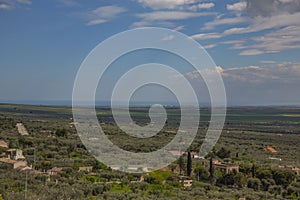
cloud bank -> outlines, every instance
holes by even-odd
[[[227,93],[228,103],[230,105],[285,105],[283,104],[292,105],[300,105],[300,89],[299,91],[300,83],[300,63],[295,63],[287,62],[274,64],[274,62],[269,62],[263,66],[250,66],[238,68],[232,68],[224,69],[220,67],[217,67],[216,71],[203,72],[206,73],[214,73],[218,72],[222,75]],[[187,76],[196,87],[204,87],[204,83],[199,77],[199,73],[192,72],[187,74]]]

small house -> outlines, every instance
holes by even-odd
[[[92,166],[89,166],[85,167],[79,167],[79,171],[80,171],[89,172],[87,173],[92,172],[93,168]]]
[[[278,151],[272,147],[268,147],[264,149],[266,150],[265,151],[272,153],[276,153]]]
[[[18,161],[5,158],[0,158],[0,161],[1,165],[5,165],[9,166],[10,169],[17,169],[21,167],[27,167],[27,162],[25,161]]]
[[[25,158],[23,155],[23,153],[21,149],[8,149],[6,153],[7,158],[13,160],[24,160]]]
[[[52,175],[56,175],[61,172],[62,172],[62,168],[59,168],[55,167],[47,171],[47,174],[51,176]]]
[[[238,173],[239,171],[239,166],[235,164],[229,163],[225,163],[215,162],[214,161],[213,166],[215,166],[216,169],[220,171],[224,174],[228,174],[229,173],[234,172]]]
[[[180,181],[184,187],[191,187],[193,182],[193,180],[189,178],[188,179],[184,179],[181,181]]]
[[[182,184],[183,187],[191,187],[193,182],[193,181],[190,177],[182,176],[176,176],[174,177],[169,177],[167,180],[168,182],[173,181],[177,181]]]

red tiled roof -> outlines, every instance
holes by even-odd
[[[272,153],[276,153],[277,152],[274,148],[270,147],[267,147],[265,150]]]

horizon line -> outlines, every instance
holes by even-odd
[[[68,107],[72,107],[73,102],[71,101],[73,100],[0,100],[0,104],[5,105],[3,104],[14,105],[18,105],[39,106],[47,106]],[[299,107],[300,103],[280,103],[258,104],[260,103],[254,104],[249,104],[238,103],[234,104],[227,104],[226,107]],[[164,106],[177,107],[181,106],[177,103],[179,102],[159,101],[133,101],[131,102],[130,103],[130,107],[147,107],[151,106],[155,104],[159,104]],[[189,106],[210,107],[210,103],[204,102],[197,104],[199,105],[192,104],[188,102],[184,102],[183,105],[187,107]],[[94,106],[105,107],[110,107],[111,105],[110,101],[96,101]],[[91,104],[87,102],[81,102],[80,106],[90,106]],[[121,102],[117,102],[118,106],[126,106],[125,102],[119,101]]]

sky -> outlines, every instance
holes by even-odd
[[[160,27],[167,28],[181,32],[191,37],[204,47],[213,59],[223,78],[229,105],[300,105],[300,0],[148,0],[87,0],[83,1],[75,0],[0,0],[0,102],[19,101],[46,101],[71,100],[73,84],[78,70],[81,64],[90,51],[101,42],[113,35],[130,29],[144,27]],[[192,71],[186,75],[197,84]]]

